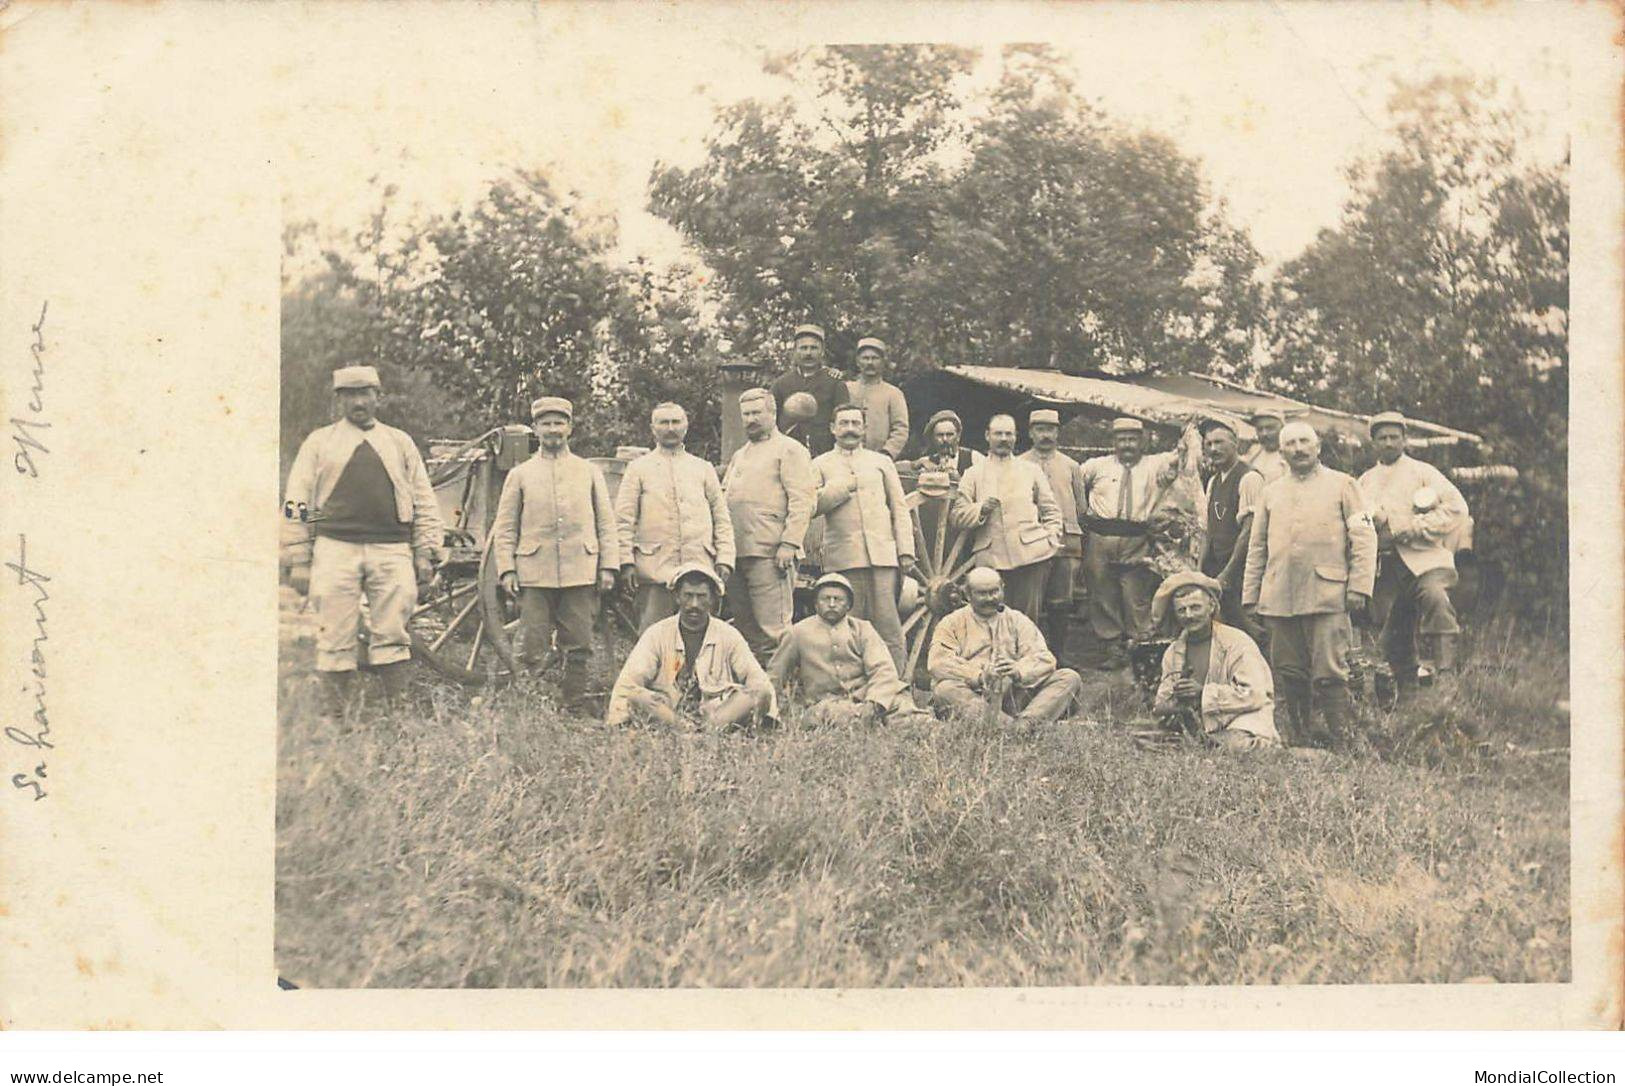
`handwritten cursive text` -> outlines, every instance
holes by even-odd
[[[50,429],[51,423],[44,418],[45,402],[43,397],[45,368],[43,357],[47,349],[43,334],[48,305],[46,301],[42,306],[39,318],[31,328],[34,338],[30,348],[32,359],[31,387],[27,407],[32,417],[12,416],[9,421],[11,428],[11,437],[16,447],[14,454],[14,468],[19,473],[37,479],[39,472],[34,453],[48,454],[49,450],[40,440],[41,431]]]
[[[45,604],[50,598],[48,584],[52,579],[40,570],[29,566],[26,536],[19,533],[17,559],[4,563],[4,567],[17,576],[16,584],[31,594],[34,620],[34,631],[28,661],[34,689],[32,723],[29,727],[6,726],[4,736],[13,743],[41,751],[56,749],[49,737],[51,733],[47,696],[47,673],[45,647],[49,639]],[[45,798],[46,793],[40,781],[46,777],[46,765],[41,761],[31,774],[21,773],[13,774],[10,781],[16,790],[32,789],[35,801]]]

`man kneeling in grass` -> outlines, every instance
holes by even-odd
[[[736,628],[712,616],[724,586],[715,571],[703,563],[688,563],[675,570],[668,582],[678,608],[677,614],[656,622],[643,633],[629,655],[612,690],[605,722],[615,726],[637,718],[672,725],[690,724],[717,730],[744,727],[775,710],[771,682]]]
[[[874,723],[885,717],[918,712],[899,677],[889,648],[870,622],[849,616],[856,595],[852,583],[839,573],[828,573],[814,584],[815,613],[790,628],[767,667],[781,699],[802,705],[802,721],[817,725]]]
[[[1057,662],[1035,623],[1025,614],[1005,607],[1003,582],[997,569],[978,567],[966,574],[965,587],[970,603],[944,617],[934,631],[928,660],[933,704],[938,710],[963,718],[986,721],[1030,731],[1065,716],[1074,707],[1082,682],[1075,670],[1057,668]]]
[[[1171,603],[1182,632],[1164,653],[1153,711],[1160,719],[1188,723],[1207,743],[1228,750],[1246,750],[1279,745],[1279,737],[1274,725],[1271,672],[1255,642],[1242,630],[1215,622],[1223,587],[1218,581],[1194,570],[1168,576],[1159,587],[1151,608],[1158,624]]]

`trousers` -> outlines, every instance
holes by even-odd
[[[1042,561],[999,572],[1004,586],[1006,604],[1024,614],[1036,623],[1042,623],[1046,585],[1053,559],[1047,559]]]
[[[361,602],[364,596],[368,607],[369,662],[377,667],[410,659],[409,623],[418,598],[411,546],[407,543],[352,543],[318,535],[314,541],[309,591],[319,622],[316,643],[316,669],[325,672],[353,672],[358,667]]]
[[[1012,686],[1001,709],[1043,723],[1048,723],[1063,717],[1075,702],[1082,685],[1081,677],[1071,669],[1062,668],[1056,670],[1035,686],[1028,688]],[[965,682],[955,679],[942,679],[933,684],[931,698],[933,706],[952,714],[974,718],[987,711],[987,700],[983,693],[974,690]]]
[[[663,585],[643,579],[636,590],[635,604],[637,615],[638,629],[640,634],[655,623],[678,612],[674,594]]]
[[[793,613],[793,571],[781,572],[772,557],[740,557],[727,588],[734,624],[758,658],[769,657],[789,627]]]
[[[1351,649],[1352,631],[1347,611],[1285,616],[1265,616],[1269,632],[1270,665],[1277,683],[1312,682],[1318,686],[1329,685],[1346,686],[1349,677],[1348,656]]]
[[[1372,600],[1373,618],[1380,626],[1384,656],[1397,672],[1414,669],[1417,661],[1417,635],[1457,634],[1460,629],[1449,591],[1457,582],[1457,572],[1451,568],[1440,568],[1426,571],[1419,576],[1413,574],[1396,554],[1383,554]]]
[[[897,591],[900,572],[897,567],[863,567],[838,571],[852,583],[855,595],[852,611],[853,616],[870,622],[889,650],[900,676],[906,664],[906,652],[900,617],[897,608]]]
[[[1085,546],[1084,567],[1090,595],[1089,618],[1095,636],[1104,644],[1109,645],[1126,639],[1143,640],[1151,636],[1151,602],[1160,578],[1146,566],[1116,564],[1144,551],[1144,541],[1137,538],[1093,535]]]
[[[539,668],[556,631],[560,650],[580,652],[590,650],[597,603],[596,587],[592,584],[565,588],[547,588],[524,586],[520,588],[521,641],[520,662],[526,668]]]

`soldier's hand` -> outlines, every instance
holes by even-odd
[[[434,576],[434,567],[428,554],[420,552],[414,556],[414,571],[420,594],[432,583]]]
[[[288,572],[288,582],[300,596],[308,596],[310,584],[310,565],[300,565],[291,567]]]
[[[628,563],[620,566],[620,575],[622,582],[629,590],[636,591],[639,587],[639,578],[634,564]]]
[[[499,579],[502,587],[505,590],[511,595],[517,596],[519,587],[517,579],[517,573],[514,571],[509,571],[501,574]]]
[[[1175,681],[1172,690],[1175,697],[1186,699],[1196,699],[1200,698],[1202,691],[1200,686],[1192,679],[1188,677],[1182,677]]]
[[[724,563],[717,563],[715,567],[721,581],[726,585],[731,578],[733,571],[733,567]]]
[[[981,512],[981,516],[984,520],[1001,507],[1000,499],[995,496],[990,496],[982,501],[980,508]]]
[[[782,572],[787,572],[794,568],[796,560],[796,548],[788,543],[780,543],[776,549],[774,559],[776,567]]]
[[[599,574],[598,585],[598,589],[600,593],[608,593],[614,590],[616,580],[616,576],[614,571],[607,569],[602,569]]]
[[[1016,664],[1014,660],[1007,658],[1003,658],[991,666],[990,671],[994,678],[1006,678],[1014,675],[1016,671]]]
[[[1351,589],[1346,592],[1346,609],[1353,614],[1364,613],[1369,601],[1367,594]]]
[[[918,578],[920,575],[917,560],[912,556],[904,555],[899,558],[900,568],[903,575]]]

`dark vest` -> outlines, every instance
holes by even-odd
[[[1241,480],[1249,473],[1257,474],[1257,469],[1239,460],[1226,479],[1215,478],[1207,502],[1208,533],[1209,537],[1208,560],[1202,572],[1212,576],[1224,567],[1234,548],[1239,532],[1237,513]]]

